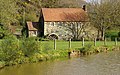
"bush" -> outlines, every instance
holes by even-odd
[[[28,57],[32,56],[36,53],[39,53],[41,50],[41,45],[37,40],[36,42],[34,38],[28,38],[24,40],[21,42],[21,50],[23,51],[24,55]]]
[[[48,42],[43,45],[43,49],[42,50],[42,46],[40,42],[35,40],[35,38],[31,37],[33,38],[28,38],[19,40],[15,38],[5,39],[0,42],[0,61],[4,62],[6,66],[7,65],[12,65],[17,64],[21,63],[19,64],[23,63],[36,62],[43,60],[53,59],[56,58],[60,57],[64,57],[68,55],[67,50],[53,50],[51,45]]]
[[[37,61],[36,57],[35,57],[36,53],[40,54],[41,52],[41,46],[39,42],[34,40],[34,38],[28,38],[21,41],[18,41],[20,40],[9,38],[11,39],[5,39],[1,41],[0,48],[0,61],[5,61],[7,65],[11,65],[21,63],[31,62],[33,58],[33,61],[35,61],[36,58],[36,61]]]
[[[1,61],[0,62],[0,69],[4,67],[5,66],[5,62]]]
[[[81,53],[86,54],[84,53],[90,52],[88,53],[93,53],[94,51],[94,46],[92,44],[88,44],[86,45],[85,46],[85,47],[79,49]]]
[[[13,61],[20,57],[21,53],[19,49],[19,41],[16,39],[6,39],[2,40],[1,44],[0,48],[1,46],[0,51],[0,59],[1,61],[5,61],[8,62]]]

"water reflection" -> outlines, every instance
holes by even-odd
[[[33,64],[29,64],[19,65],[11,67],[7,67],[1,70],[0,71],[0,75],[120,75],[120,51],[116,51],[114,52],[102,53],[94,55],[87,56],[78,58],[70,59],[71,60],[57,61],[52,62],[54,61],[52,61],[37,63]]]

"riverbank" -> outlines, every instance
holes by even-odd
[[[14,65],[26,63],[33,63],[43,61],[52,60],[60,58],[68,58],[69,57],[69,53],[71,50],[70,59],[71,57],[75,57],[89,55],[96,53],[104,52],[120,50],[120,47],[118,46],[108,47],[104,46],[96,47],[92,47],[88,46],[90,47],[85,47],[76,49],[72,50],[74,49],[66,50],[51,50],[47,52],[40,55],[41,54],[34,55],[36,56],[31,57],[27,58],[29,57],[24,57],[24,59],[20,60],[24,62],[19,63],[18,62],[14,63],[15,62],[10,63],[6,63],[3,61],[4,62],[0,62],[0,69],[1,69],[6,66]]]
[[[0,62],[0,68],[1,70],[4,66],[5,68],[5,63],[1,61]]]
[[[43,61],[52,60],[60,58],[77,57],[87,55],[91,55],[89,54],[104,52],[116,50],[120,50],[120,46],[93,46],[92,44],[88,44],[83,47],[79,48],[67,49],[59,49],[55,50],[50,47],[52,46],[47,43],[45,44],[44,45],[39,42],[34,40],[35,39],[25,39],[21,41],[22,40],[14,39],[6,39],[8,40],[3,40],[0,45],[1,49],[0,47],[0,68],[3,68],[4,66],[8,66],[20,64],[29,63],[33,63]]]
[[[88,46],[81,48],[77,49],[80,50],[81,56],[88,55],[95,53],[105,52],[112,51],[116,51],[120,50],[120,46],[101,46],[97,47],[88,45]]]
[[[0,70],[0,75],[119,75],[120,73],[120,51],[108,51],[107,53],[103,52],[96,54],[89,55],[87,56],[83,56],[76,58],[71,59],[65,58],[59,58],[55,60],[43,61],[45,62],[31,63],[23,64],[12,66],[6,67]]]
[[[0,61],[0,69],[4,68],[6,66],[11,66],[19,64],[32,63],[40,62],[44,61],[53,60],[61,58],[67,58],[68,56],[68,50],[49,50],[51,51],[47,51],[40,53],[36,53],[35,55],[31,56],[27,57],[29,56],[25,56],[18,59],[17,57],[15,60],[7,61]]]

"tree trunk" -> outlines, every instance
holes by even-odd
[[[105,36],[105,32],[104,28],[101,32],[101,40],[104,40]]]
[[[98,40],[100,41],[100,30],[98,30],[97,39]]]

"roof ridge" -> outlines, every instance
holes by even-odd
[[[86,12],[81,8],[42,8],[42,10],[43,16],[45,21],[84,21],[84,19],[86,16]]]

